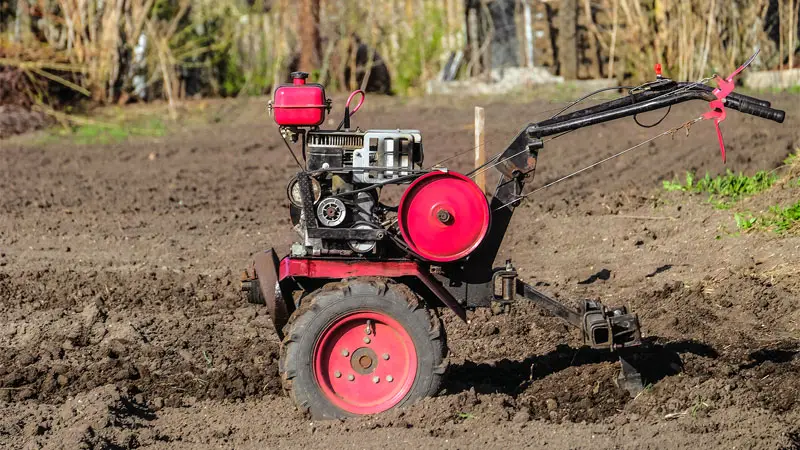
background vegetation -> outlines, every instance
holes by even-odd
[[[12,71],[25,73],[24,80],[17,79],[15,91],[24,90],[28,99],[53,105],[76,92],[99,103],[124,102],[133,97],[148,100],[162,98],[172,102],[188,96],[229,96],[266,93],[298,64],[299,46],[298,24],[302,21],[301,4],[310,0],[0,0],[0,81]],[[756,68],[794,67],[800,0],[506,0],[513,3],[519,22],[526,2],[535,14],[537,64],[559,72],[557,40],[559,8],[566,4],[578,9],[576,47],[580,55],[580,77],[607,77],[638,80],[652,77],[652,63],[663,62],[670,77],[695,80],[716,71],[727,72],[759,47],[763,49]],[[465,0],[321,0],[319,17],[320,57],[313,76],[334,89],[352,89],[380,76],[391,81],[391,91],[402,94],[419,92],[427,80],[436,78],[448,57],[466,47]],[[0,102],[11,95],[0,87]],[[525,40],[522,26],[517,27],[521,43]],[[388,86],[376,85],[371,88],[388,92]],[[493,34],[492,23],[487,24],[489,36]]]

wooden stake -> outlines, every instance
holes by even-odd
[[[484,109],[481,107],[475,107],[475,121],[474,125],[475,131],[475,156],[474,160],[475,168],[477,169],[486,163],[485,136],[484,128],[485,124],[485,118]],[[475,176],[474,180],[483,192],[486,192],[486,180],[485,171],[479,169]]]

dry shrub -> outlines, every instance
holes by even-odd
[[[750,56],[756,48],[761,48],[761,54],[753,67],[768,68],[780,67],[785,58],[796,50],[797,20],[775,32],[773,22],[791,22],[788,11],[794,10],[796,16],[800,1],[794,0],[604,0],[597,1],[582,0],[592,16],[588,28],[592,38],[597,40],[604,56],[604,71],[607,76],[640,80],[652,78],[653,63],[662,63],[667,74],[677,79],[692,80],[702,78],[716,72],[726,75]],[[793,44],[781,52],[771,34]]]
[[[32,106],[34,95],[34,88],[32,80],[29,79],[22,70],[12,67],[0,67],[0,105],[15,105],[27,108]]]
[[[146,86],[144,97],[174,100],[191,94],[216,95],[263,94],[297,65],[300,0],[16,0],[1,4],[14,10],[0,21],[0,65],[17,67],[30,77],[58,83],[102,103],[125,99],[137,90],[136,83]],[[754,66],[771,68],[793,65],[799,0],[577,0],[582,28],[579,39],[588,44],[592,69],[583,73],[619,78],[639,80],[652,78],[653,63],[661,62],[670,77],[695,80],[715,72],[727,73],[760,46],[763,52]],[[385,91],[389,79],[395,93],[419,92],[425,81],[436,77],[449,52],[465,49],[465,0],[320,0],[321,65],[313,77],[329,84],[332,89],[351,89],[375,83],[371,88]],[[521,15],[523,1],[552,12],[560,2],[553,0],[517,0],[516,11]],[[548,12],[538,23],[552,29],[558,19]]]
[[[88,0],[39,0],[18,2],[14,27],[2,36],[6,55],[0,64],[14,66],[38,77],[48,79],[82,93],[101,103],[111,101],[117,97],[122,83],[123,58],[131,51],[135,36],[140,34],[154,0],[106,0],[101,2]],[[65,73],[76,74],[73,76],[61,76]]]

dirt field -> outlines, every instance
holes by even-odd
[[[35,137],[0,141],[0,353],[0,448],[103,448],[415,448],[800,448],[800,238],[754,233],[734,236],[733,212],[713,209],[702,197],[661,191],[660,183],[695,168],[699,173],[775,169],[800,142],[800,103],[795,95],[771,99],[789,114],[783,126],[731,112],[723,125],[729,154],[727,167],[721,164],[712,124],[696,124],[689,133],[667,137],[538,194],[518,210],[500,258],[513,257],[524,279],[563,299],[596,298],[610,304],[627,304],[640,314],[643,330],[657,342],[647,374],[653,384],[634,400],[614,386],[617,367],[611,355],[582,348],[577,333],[523,302],[506,313],[472,312],[469,325],[446,316],[451,365],[443,393],[438,397],[375,417],[337,422],[311,422],[298,413],[281,390],[277,372],[278,341],[263,309],[243,302],[238,277],[255,252],[273,246],[286,253],[291,238],[284,184],[296,170],[260,100],[229,108],[220,123],[191,125],[160,138],[138,138],[112,145],[38,144]],[[423,132],[427,166],[471,147],[472,104],[486,104],[489,145],[499,151],[526,121],[546,117],[552,103],[466,99],[430,106],[417,101],[370,98],[355,122],[365,128],[419,127]],[[656,134],[627,120],[574,132],[547,145],[541,155],[535,187]],[[736,205],[741,209],[757,210],[798,197],[800,188],[785,186]],[[666,127],[700,115],[703,104],[674,108]],[[469,154],[447,164],[461,170],[470,164]]]

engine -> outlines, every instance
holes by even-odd
[[[305,133],[306,172],[295,177],[289,183],[287,191],[291,205],[290,212],[293,222],[304,241],[293,246],[292,251],[294,256],[329,254],[347,255],[355,253],[364,254],[377,252],[377,242],[386,236],[379,231],[384,229],[387,218],[394,208],[379,203],[381,187],[390,183],[399,184],[410,183],[413,177],[422,167],[423,151],[420,132],[416,130],[321,131],[317,130]],[[301,180],[303,176],[308,176],[313,207],[308,210],[310,217],[306,218]]]
[[[356,90],[346,102],[343,119],[335,130],[320,130],[332,103],[325,97],[324,87],[318,84],[306,83],[307,74],[295,71],[292,84],[282,85],[276,89],[270,109],[288,146],[300,142],[302,153],[302,170],[288,183],[287,192],[290,203],[290,216],[300,239],[292,246],[291,255],[295,257],[318,256],[360,256],[403,257],[410,255],[433,261],[446,262],[463,258],[477,247],[487,232],[490,214],[484,194],[468,177],[442,169],[423,169],[423,150],[421,134],[418,130],[363,130],[350,127],[350,118],[363,105],[364,93]],[[392,184],[407,185],[398,205],[387,205],[380,201],[381,189]],[[361,101],[350,111],[351,102],[358,93]]]

